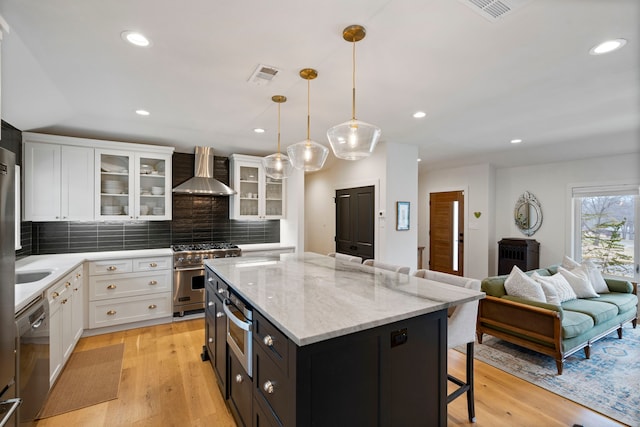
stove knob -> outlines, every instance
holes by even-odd
[[[188,261],[191,261],[192,259],[192,258],[190,255],[186,257],[187,262]]]
[[[179,257],[178,260],[178,262],[183,262],[184,261],[184,257]]]
[[[209,257],[209,255],[208,254],[204,254],[203,257],[203,259],[208,259]]]
[[[202,258],[199,256],[195,256],[194,260],[197,261],[198,261]]]

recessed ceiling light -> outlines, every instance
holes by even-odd
[[[139,110],[136,110],[136,114],[143,116],[149,116],[150,114],[150,112],[146,110],[141,109],[137,109]]]
[[[593,47],[589,52],[592,55],[598,55],[608,53],[619,49],[623,47],[628,41],[624,39],[616,39],[614,40],[609,40],[601,43]]]
[[[151,44],[150,40],[140,33],[133,31],[125,31],[120,35],[124,40],[134,45],[141,47],[147,47]]]
[[[265,131],[265,129],[261,128],[255,128],[252,130],[256,133],[264,133]]]
[[[513,144],[518,144],[522,142],[522,139],[513,139],[509,142]]]
[[[426,115],[426,113],[422,111],[418,111],[413,114],[414,119],[415,118],[424,118]]]
[[[417,162],[421,162],[422,160],[423,159],[419,158],[418,157]]]

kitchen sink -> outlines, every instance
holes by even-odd
[[[46,271],[23,272],[17,272],[15,276],[15,284],[22,284],[35,282],[43,279],[50,275],[54,271],[50,270],[44,270]]]

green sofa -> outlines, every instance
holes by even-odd
[[[476,332],[478,341],[481,345],[484,333],[553,357],[555,357],[558,374],[562,374],[564,360],[570,355],[584,348],[586,358],[590,359],[590,350],[592,343],[616,330],[620,339],[622,338],[622,325],[627,322],[632,322],[634,329],[637,325],[638,309],[637,286],[625,280],[605,279],[611,293],[604,293],[598,298],[577,299],[563,302],[560,306],[528,300],[505,294],[504,282],[508,275],[485,278],[481,284],[481,290],[488,296],[480,301]],[[529,271],[525,273],[531,275],[535,272],[542,276],[549,276],[555,274],[558,266]]]

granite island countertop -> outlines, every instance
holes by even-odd
[[[276,326],[296,344],[302,346],[440,310],[484,297],[484,293],[452,286],[429,280],[392,272],[313,253],[302,253],[267,257],[225,258],[208,260],[204,263],[234,289],[248,303]]]

